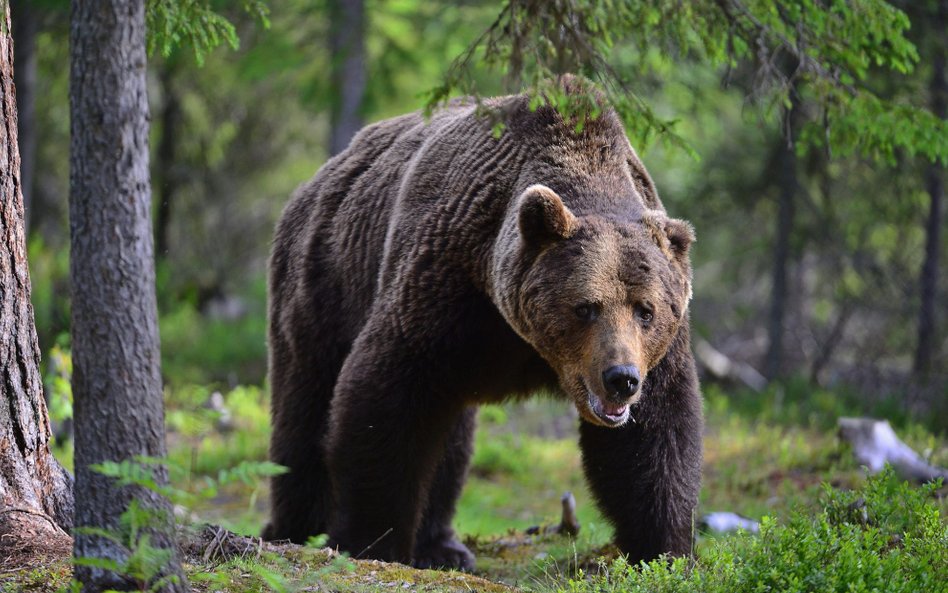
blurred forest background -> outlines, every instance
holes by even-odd
[[[773,492],[782,489],[772,472],[815,468],[814,477],[791,480],[800,489],[811,488],[839,468],[826,435],[839,415],[874,415],[891,419],[928,458],[945,463],[948,414],[948,284],[939,281],[948,267],[948,245],[944,239],[943,169],[925,158],[899,150],[873,157],[794,144],[804,130],[800,122],[821,117],[803,91],[787,105],[754,100],[754,70],[716,70],[684,55],[659,51],[635,57],[649,66],[634,88],[659,117],[676,122],[674,130],[684,143],[632,136],[669,212],[695,224],[693,334],[702,369],[711,431],[722,437],[708,446],[709,464],[718,463],[702,500],[758,517],[773,507]],[[172,459],[198,473],[266,456],[266,266],[272,230],[286,199],[364,124],[421,108],[450,65],[497,18],[498,4],[471,0],[268,0],[268,27],[240,2],[211,2],[235,27],[240,46],[196,56],[189,44],[150,55],[151,156],[162,358]],[[69,465],[69,193],[68,3],[60,0],[11,0],[22,163],[34,305],[48,399],[64,461]],[[482,416],[473,482],[459,515],[462,532],[489,533],[536,522],[536,514],[484,517],[514,503],[503,475],[520,476],[535,464],[560,482],[546,489],[582,489],[575,449],[561,452],[575,422],[568,407],[537,402],[506,408],[490,407]],[[867,84],[880,96],[926,108],[944,119],[946,22],[943,3],[898,1],[913,23],[908,33],[920,60],[912,72],[871,71]],[[261,504],[255,493],[238,513],[219,499],[208,513],[245,532],[259,529]],[[499,74],[474,67],[477,88],[485,95],[507,92]],[[619,46],[614,54],[619,61],[640,48]]]

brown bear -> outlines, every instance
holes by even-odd
[[[552,389],[573,401],[580,415],[580,444],[586,478],[604,514],[614,526],[618,547],[634,561],[689,553],[700,479],[702,421],[700,397],[689,337],[688,306],[691,294],[690,224],[667,217],[651,179],[627,139],[617,114],[609,108],[580,128],[547,105],[532,110],[527,95],[487,100],[487,107],[504,117],[505,128],[498,137],[473,102],[456,100],[427,119],[417,112],[366,127],[294,195],[277,226],[270,265],[269,344],[272,393],[272,459],[291,471],[272,480],[271,518],[263,537],[303,542],[311,535],[328,532],[331,544],[356,555],[429,567],[473,568],[473,554],[457,540],[450,524],[471,455],[476,405]],[[569,78],[561,84],[567,94],[586,93],[586,87]]]

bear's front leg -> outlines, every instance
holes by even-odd
[[[606,517],[615,527],[616,543],[632,564],[653,559],[662,554],[682,556],[692,553],[694,516],[700,488],[703,424],[697,379],[686,331],[680,332],[666,358],[648,374],[641,402],[631,409],[633,420],[618,428],[597,426],[583,421],[580,428],[580,442],[585,473],[591,489]]]
[[[354,557],[410,563],[423,508],[438,462],[442,459],[445,443],[461,412],[461,405],[438,389],[435,378],[442,370],[430,356],[437,356],[426,345],[409,342],[388,322],[370,322],[356,341],[340,375],[333,399],[326,446],[327,462],[333,488],[333,512],[329,522],[330,544],[347,551]]]
[[[469,406],[462,412],[449,436],[428,494],[427,505],[416,538],[413,565],[418,568],[450,568],[470,572],[475,569],[475,556],[457,537],[452,527],[452,521],[466,476],[473,445],[477,409]]]

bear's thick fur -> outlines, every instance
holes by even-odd
[[[471,102],[457,101],[426,119],[418,113],[376,123],[362,130],[343,153],[330,160],[288,205],[277,228],[271,259],[269,329],[273,429],[271,458],[291,471],[272,480],[271,519],[263,537],[301,542],[316,533],[329,532],[331,544],[360,557],[471,569],[475,558],[456,538],[450,524],[471,456],[476,404],[551,388],[574,401],[580,414],[580,443],[586,476],[601,509],[615,527],[618,546],[633,562],[666,553],[689,554],[700,479],[702,413],[688,327],[691,273],[688,251],[693,235],[689,224],[667,217],[650,178],[629,143],[617,115],[609,108],[579,131],[549,106],[532,111],[525,96],[491,99],[487,105],[504,114],[506,127],[498,138]],[[566,80],[567,93],[582,88]]]

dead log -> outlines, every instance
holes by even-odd
[[[719,380],[729,380],[738,382],[758,392],[762,391],[767,385],[767,380],[762,374],[749,364],[734,360],[716,349],[703,339],[695,339],[694,344],[694,352],[697,360],[710,375]]]
[[[879,473],[887,462],[901,478],[921,483],[931,481],[940,477],[948,481],[948,470],[928,464],[918,453],[898,438],[888,421],[869,418],[851,418],[845,417],[838,420],[839,434],[842,439],[850,443],[857,460],[868,468],[871,473]]]

